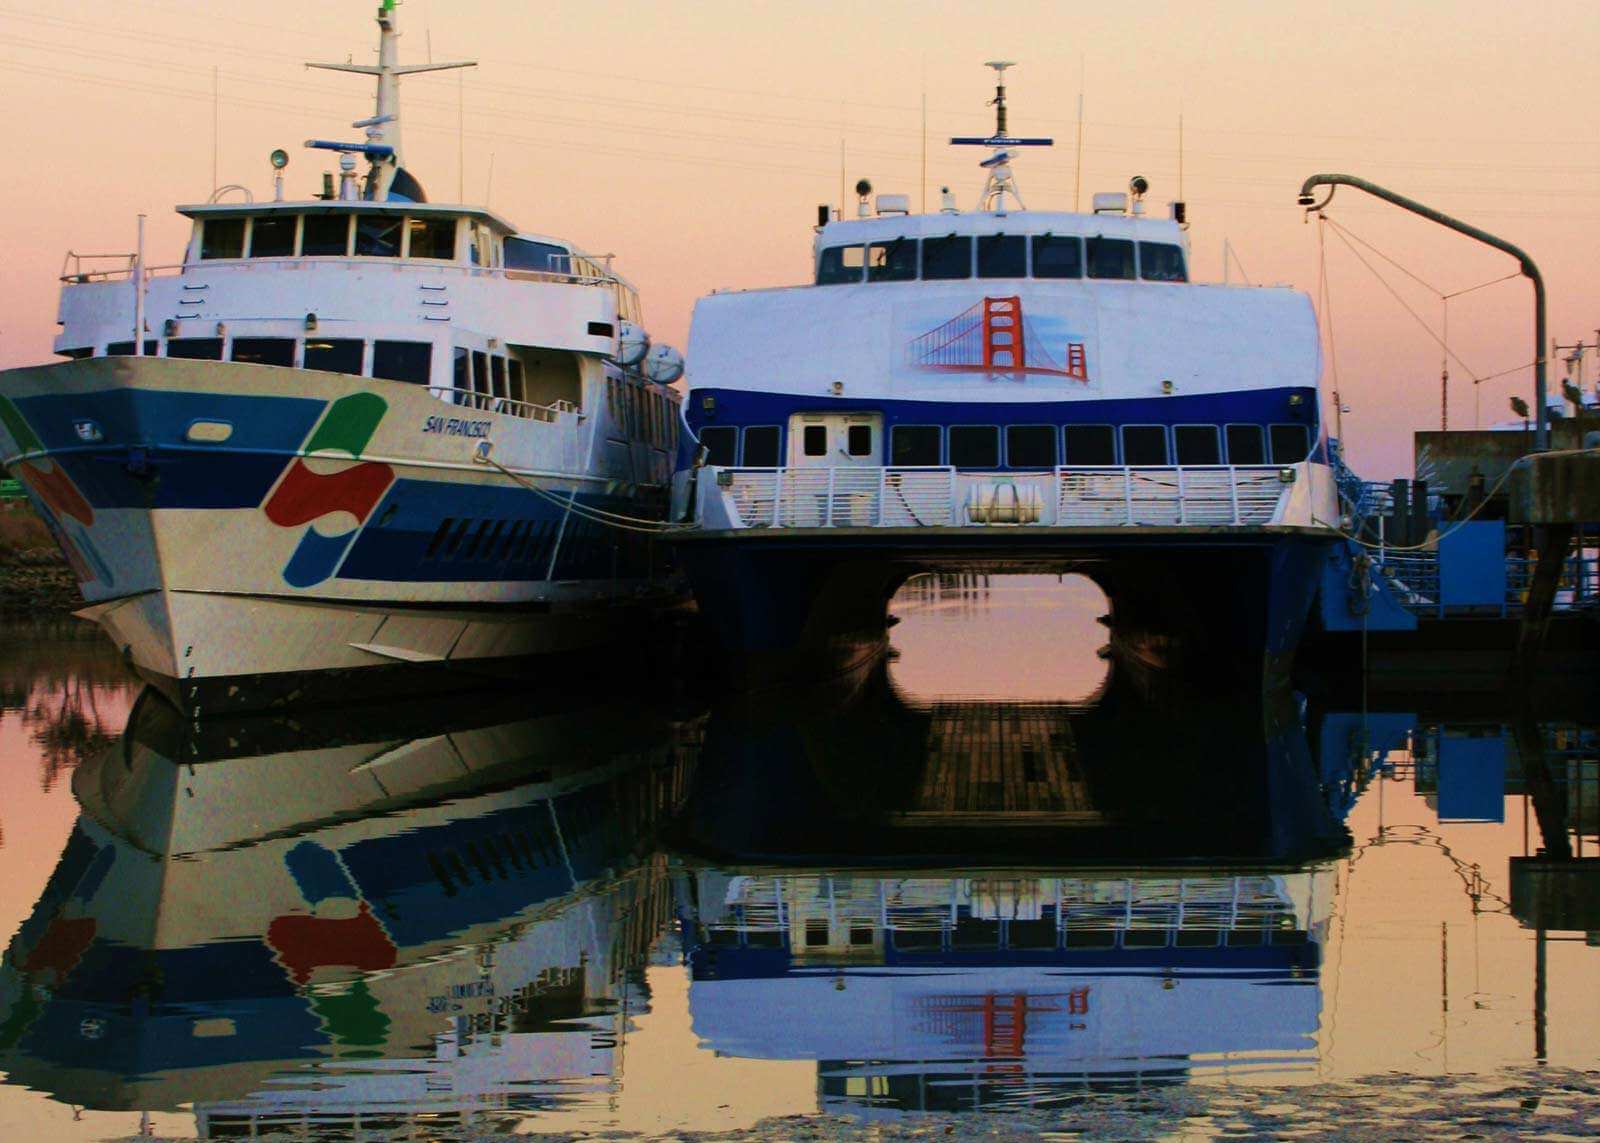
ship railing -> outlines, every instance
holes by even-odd
[[[736,510],[741,526],[765,528],[1031,526],[1108,527],[1139,526],[1264,526],[1278,519],[1301,466],[1170,466],[1062,467],[1036,472],[964,472],[948,466],[906,467],[744,467],[716,469],[716,484]]]
[[[547,405],[541,405],[492,394],[446,386],[428,386],[428,392],[444,403],[458,407],[553,423],[563,413],[579,413],[579,408],[570,401],[560,399]]]
[[[222,259],[145,266],[146,278],[168,277],[201,270],[222,269],[254,272],[342,267],[369,272],[379,268],[405,269],[450,273],[479,278],[488,277],[519,282],[539,282],[570,285],[616,287],[620,280],[610,275],[488,267],[440,260],[375,256],[329,255]],[[64,284],[133,281],[135,256],[131,254],[82,254],[68,251],[59,280]]]
[[[1391,549],[1375,564],[1375,573],[1384,577],[1392,594],[1404,608],[1419,616],[1443,618],[1449,615],[1465,614],[1515,616],[1523,612],[1538,560],[1513,556],[1505,558],[1505,594],[1499,602],[1460,604],[1446,602],[1437,550],[1398,552]],[[1590,555],[1573,554],[1563,564],[1553,605],[1557,611],[1600,610],[1600,560]]]

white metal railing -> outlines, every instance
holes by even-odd
[[[259,271],[318,268],[370,270],[383,267],[449,272],[478,277],[498,277],[510,281],[525,281],[575,285],[616,287],[622,283],[615,276],[488,267],[444,260],[389,256],[331,255],[220,259],[146,266],[146,278],[175,276],[187,272],[212,269]],[[66,284],[131,281],[134,275],[133,254],[79,254],[68,251],[60,280]],[[101,269],[91,263],[97,259],[124,263]]]
[[[444,403],[475,410],[549,422],[554,422],[561,413],[579,413],[579,407],[568,400],[560,399],[548,405],[540,405],[482,392],[458,389],[451,386],[428,386],[428,392]]]
[[[1301,466],[1063,467],[1041,472],[961,472],[952,467],[832,467],[718,468],[716,487],[727,496],[744,527],[896,527],[1019,526],[1114,527],[1123,526],[1261,526],[1275,522]]]

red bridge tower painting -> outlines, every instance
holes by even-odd
[[[912,340],[908,346],[908,362],[914,367],[931,371],[976,373],[994,375],[1047,375],[1088,382],[1084,342],[1069,339],[1053,354],[1033,322],[1024,315],[1020,297],[1005,297],[986,297],[964,312]]]

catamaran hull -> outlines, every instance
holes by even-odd
[[[725,673],[734,684],[757,688],[849,669],[888,644],[887,606],[897,588],[914,573],[960,571],[1084,574],[1107,592],[1112,650],[1136,678],[1179,680],[1236,692],[1241,687],[1280,690],[1286,683],[1332,541],[1323,533],[1162,529],[1120,530],[1067,529],[949,530],[864,528],[692,534],[679,541],[680,555],[700,608],[720,645]]]
[[[650,536],[602,525],[587,508],[642,515],[655,509],[649,490],[591,473],[587,428],[575,412],[536,420],[450,405],[417,386],[273,367],[164,359],[102,358],[0,374],[0,458],[21,483],[67,555],[88,606],[79,613],[101,624],[136,668],[189,712],[256,709],[309,697],[308,681],[345,698],[361,688],[391,694],[399,679],[424,680],[443,671],[497,672],[534,656],[546,657],[564,669],[620,639],[630,618],[676,602],[680,594]],[[473,459],[483,442],[521,481]]]

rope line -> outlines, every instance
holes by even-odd
[[[486,454],[480,454],[476,459],[494,468],[528,491],[575,515],[606,527],[652,535],[689,531],[700,527],[694,523],[675,523],[616,513],[577,503],[575,491],[566,499],[535,485]]]

